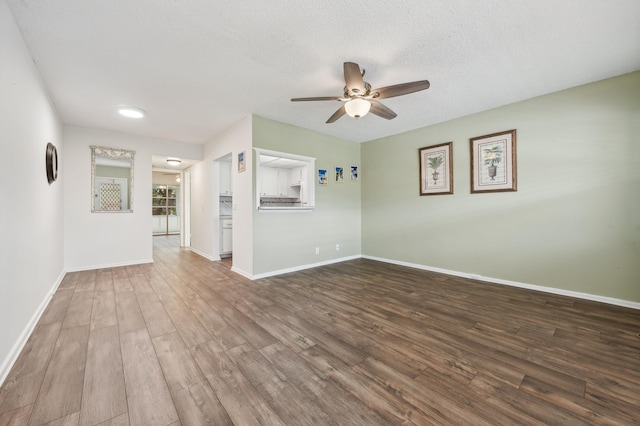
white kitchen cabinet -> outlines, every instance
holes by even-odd
[[[289,172],[289,185],[292,186],[299,186],[302,184],[303,180],[303,168],[297,168],[295,169],[291,169]]]
[[[285,196],[289,196],[289,171],[285,169],[278,169],[277,172],[278,176],[277,177],[277,195],[287,197]]]
[[[294,196],[300,200],[302,206],[307,205],[308,201],[308,194],[309,194],[307,181],[308,171],[307,167],[303,167],[291,170],[289,174],[290,184],[290,190],[294,195]]]
[[[221,236],[220,241],[220,257],[228,257],[232,255],[232,218],[221,218],[220,223],[220,232]]]
[[[219,171],[219,189],[220,195],[232,195],[231,178],[231,163],[222,161],[218,163],[220,168]]]
[[[268,167],[261,167],[261,182],[260,195],[269,196],[278,196],[278,170],[274,168]]]
[[[261,182],[260,195],[274,197],[289,197],[289,174],[288,170],[268,167],[263,167],[261,170]]]

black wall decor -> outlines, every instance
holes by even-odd
[[[48,143],[46,149],[46,170],[48,183],[50,184],[56,180],[58,175],[58,164],[57,149],[52,143]]]

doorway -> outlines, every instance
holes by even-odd
[[[180,233],[180,206],[178,202],[180,194],[180,186],[161,184],[152,184],[152,205],[153,227],[153,235],[171,235]]]
[[[233,192],[232,169],[232,155],[229,154],[214,161],[214,164],[218,166],[214,168],[214,189],[217,185],[218,191],[218,217],[217,217],[219,248],[219,256],[222,258],[228,258],[232,257],[233,249],[233,240],[232,236],[233,222]]]
[[[181,245],[184,247],[191,247],[191,170],[184,170],[181,185],[183,190],[181,195],[183,196],[181,205],[183,206],[183,219],[184,223],[181,241]]]

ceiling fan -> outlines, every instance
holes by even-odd
[[[369,112],[381,117],[389,120],[394,118],[398,115],[389,108],[377,101],[379,99],[389,98],[408,94],[427,89],[431,86],[428,80],[417,81],[388,86],[372,90],[371,85],[363,80],[365,73],[364,69],[361,70],[358,64],[351,62],[344,62],[344,72],[345,84],[343,96],[295,98],[291,99],[292,102],[309,101],[317,101],[336,100],[344,103],[325,123],[332,123],[341,117],[346,114],[357,119],[365,115]]]

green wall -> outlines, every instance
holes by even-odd
[[[361,250],[361,181],[349,181],[349,166],[360,165],[360,145],[331,136],[255,116],[253,116],[253,147],[316,158],[316,169],[326,169],[330,171],[337,166],[342,166],[346,172],[345,179],[342,183],[335,183],[330,172],[330,180],[327,186],[318,186],[315,181],[310,183],[315,185],[316,209],[310,212],[261,212],[254,208],[253,263],[253,274],[258,275],[275,271],[326,262],[352,256],[360,256]],[[320,247],[320,254],[315,254],[315,247]],[[340,244],[340,251],[335,251],[336,244]],[[253,195],[255,200],[255,177]]]
[[[497,279],[640,302],[640,71],[588,85],[582,86],[362,144],[362,255]],[[469,138],[516,128],[518,192],[470,194],[470,157]],[[419,171],[418,148],[453,141],[454,173],[454,195],[419,196]]]

